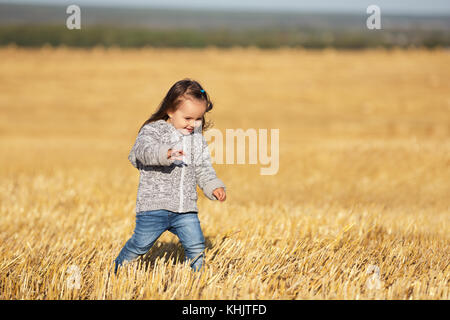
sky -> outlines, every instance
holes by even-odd
[[[370,5],[374,4],[380,7],[382,13],[419,15],[417,14],[433,15],[437,14],[442,15],[450,15],[450,0],[434,0],[430,1],[422,0],[317,0],[313,1],[309,0],[69,0],[0,0],[0,3],[18,3],[41,4],[56,4],[63,5],[76,4],[80,6],[85,5],[105,6],[112,7],[120,6],[145,7],[172,8],[186,8],[199,10],[204,9],[252,10],[273,11],[301,11],[306,12],[310,11],[321,12],[340,12],[353,13],[366,12],[366,8]]]

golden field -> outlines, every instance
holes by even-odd
[[[157,49],[127,50],[98,48],[90,50],[60,48],[24,49],[8,47],[0,49],[0,167],[0,299],[450,299],[450,259],[450,54],[443,50],[306,51],[294,49],[262,50],[255,49]],[[258,128],[280,129],[280,166],[276,176],[259,175],[261,165],[214,164],[217,173],[227,186],[227,201],[209,201],[199,190],[199,216],[207,244],[204,273],[195,275],[183,261],[184,251],[177,237],[165,232],[142,261],[129,265],[115,277],[111,264],[134,230],[138,172],[126,159],[140,125],[150,116],[172,84],[186,76],[198,80],[211,96],[215,107],[207,116],[218,130]],[[79,270],[79,287],[73,286],[73,266]]]

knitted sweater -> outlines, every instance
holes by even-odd
[[[130,152],[128,158],[132,165],[139,170],[140,176],[136,204],[136,212],[164,209],[176,212],[198,212],[197,203],[198,196],[196,186],[199,185],[206,197],[212,200],[217,200],[212,193],[216,188],[222,187],[226,190],[224,183],[218,178],[212,165],[207,143],[199,128],[195,129],[192,133],[185,135],[178,130],[171,124],[163,120],[157,120],[142,127]],[[170,148],[184,151],[183,161],[167,159],[167,153]]]

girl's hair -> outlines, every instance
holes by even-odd
[[[139,130],[139,131],[147,124],[151,122],[163,119],[166,120],[169,118],[167,111],[175,111],[179,106],[183,100],[189,97],[204,101],[206,102],[207,108],[205,113],[210,111],[213,107],[213,103],[211,102],[208,94],[197,81],[187,78],[186,78],[175,83],[169,90],[159,106],[157,111],[150,116],[142,125]],[[211,122],[209,120],[206,124],[204,114],[202,117],[202,133],[211,126]]]

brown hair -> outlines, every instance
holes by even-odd
[[[200,100],[205,101],[207,106],[205,113],[210,111],[213,107],[213,103],[211,102],[208,94],[197,81],[187,78],[176,82],[169,90],[157,109],[142,125],[139,130],[139,131],[147,124],[154,121],[161,120],[161,119],[166,121],[169,117],[166,111],[175,111],[187,96]],[[211,126],[211,122],[209,121],[205,124],[205,114],[202,117],[202,133]]]

